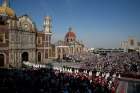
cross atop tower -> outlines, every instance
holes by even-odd
[[[69,27],[69,31],[68,29],[69,32],[72,31],[72,27]]]
[[[7,7],[8,5],[9,0],[3,0],[3,2],[2,6]]]

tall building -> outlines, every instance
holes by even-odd
[[[129,37],[128,40],[124,41],[121,42],[121,48],[125,50],[127,52],[129,52],[129,50],[139,51],[140,53],[140,42],[138,41],[137,40],[137,39],[133,37]]]
[[[63,40],[59,40],[56,44],[56,58],[60,58],[61,60],[64,56],[71,55],[76,55],[83,52],[84,50],[84,44],[76,40],[76,35],[71,27],[70,27],[68,31],[65,36],[64,41]]]
[[[25,15],[17,17],[15,12],[10,6],[9,8],[9,4],[8,0],[3,0],[3,3],[1,7],[0,5],[0,67],[21,67],[23,62],[27,62],[28,61],[34,63],[46,63],[50,53],[51,35],[51,18],[47,16],[44,20],[44,26],[43,31],[38,31],[35,24],[32,20],[28,15]]]

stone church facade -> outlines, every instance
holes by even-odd
[[[55,47],[55,57],[58,59],[63,59],[63,57],[68,56],[72,56],[79,55],[84,52],[84,44],[81,42],[77,40],[76,35],[71,27],[70,27],[68,31],[65,36],[64,40],[58,40],[60,41],[56,42]]]
[[[46,63],[51,51],[51,34],[52,36],[51,27],[51,19],[49,16],[45,17],[44,22],[43,31],[38,31],[35,24],[32,20],[28,15],[24,15],[19,17],[17,17],[13,9],[10,8],[8,4],[8,0],[3,0],[3,3],[1,7],[0,5],[0,67],[21,67],[22,63],[28,61],[34,63]]]

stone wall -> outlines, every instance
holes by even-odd
[[[26,31],[14,30],[10,30],[9,33],[9,52],[10,58],[9,62],[12,66],[16,67],[20,67],[22,62],[22,54],[25,52],[29,53],[28,54],[28,58],[29,60],[27,61],[31,62],[36,63],[36,42],[35,44],[36,38],[36,33]]]

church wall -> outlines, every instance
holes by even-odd
[[[9,54],[8,51],[9,53],[8,49],[9,44],[8,46],[8,44],[9,40],[8,42],[9,37],[9,33],[7,27],[8,26],[2,26],[4,25],[0,26],[0,54],[4,55],[4,67],[8,67],[9,61]],[[0,59],[0,61],[1,61],[1,60]]]
[[[9,35],[9,47],[10,53],[9,51],[10,59],[10,64],[14,67],[20,67],[22,63],[22,53],[27,52],[28,54],[28,58],[29,60],[27,61],[34,63],[36,63],[36,42],[35,44],[36,38],[36,33],[28,32],[29,31],[25,31],[19,30],[21,31],[17,30],[10,30]]]
[[[22,63],[22,54],[26,52],[28,53],[28,61],[34,63],[36,63],[36,55],[34,54],[36,54],[35,50],[30,49],[22,50],[20,49],[16,50],[18,49],[15,50],[13,49],[9,51],[9,57],[10,61],[9,59],[9,64],[14,67],[21,67]]]
[[[42,57],[41,62],[42,63],[47,63],[49,58],[51,58],[52,54],[50,43],[51,42],[50,38],[51,40],[51,35],[50,34],[46,34],[43,32],[37,32],[37,37],[36,41],[37,47],[37,55],[39,51],[41,54],[41,59]],[[38,63],[40,63],[39,61]]]
[[[43,63],[44,53],[44,49],[39,48],[41,49],[37,48],[36,57],[37,64],[38,63]],[[41,61],[38,61],[38,53],[42,54],[41,55]]]
[[[9,67],[9,52],[7,48],[0,48],[0,54],[4,55],[4,67]]]
[[[12,8],[10,8],[7,0],[4,0],[4,6],[8,8],[6,9],[12,9],[9,11],[4,11],[1,16],[3,20],[1,20],[0,24],[0,37],[3,37],[4,35],[4,41],[0,38],[0,54],[1,53],[5,55],[6,62],[4,63],[11,67],[21,67],[22,62],[24,61],[28,61],[34,63],[39,63],[37,62],[38,58],[37,58],[39,51],[41,54],[41,63],[47,63],[47,59],[51,57],[52,57],[51,38],[52,33],[51,30],[52,25],[51,24],[51,17],[47,16],[44,20],[43,31],[41,32],[37,32],[37,29],[34,23],[31,18],[27,15],[25,15],[17,17],[16,14]],[[9,15],[10,11],[12,14]],[[1,32],[2,34],[1,36]],[[4,26],[1,26],[2,25]]]
[[[7,27],[8,26],[0,26],[0,48],[3,47],[8,47],[8,44],[9,40],[8,42],[9,37],[9,33]]]

